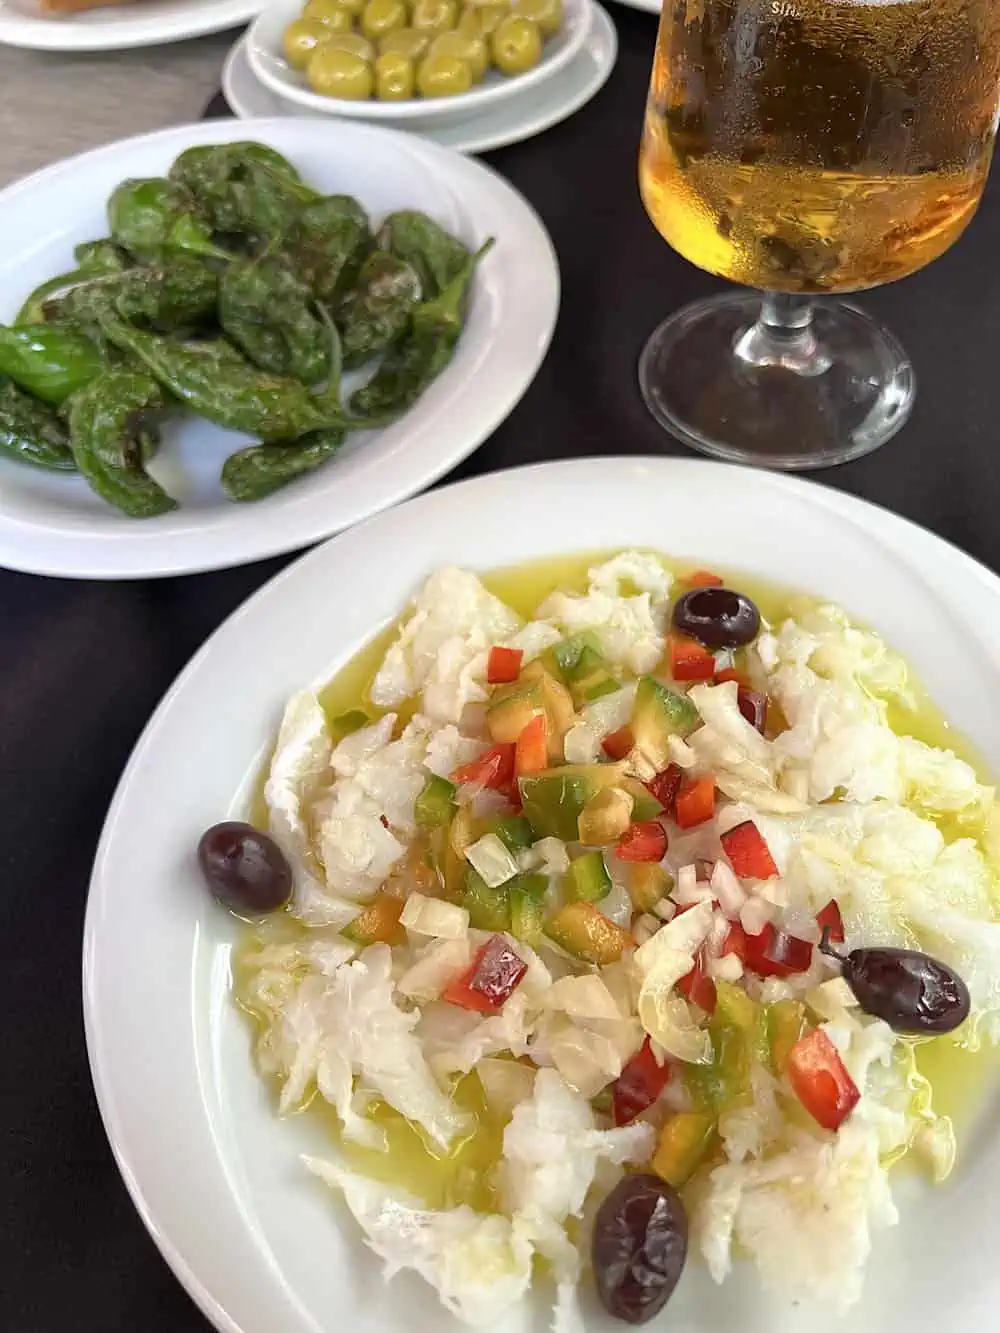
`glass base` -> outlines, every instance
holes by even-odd
[[[837,465],[873,451],[894,435],[908,418],[916,390],[912,366],[895,337],[854,305],[825,298],[813,306],[799,298],[735,292],[703,300],[683,308],[661,324],[647,342],[639,362],[639,382],[645,402],[658,422],[691,448],[725,460],[785,470],[803,470]]]

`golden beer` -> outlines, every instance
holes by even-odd
[[[742,284],[774,291],[809,293],[857,290],[904,277],[932,261],[956,241],[976,210],[989,171],[1000,99],[1000,0],[664,0],[640,155],[640,186],[645,207],[658,230],[674,249],[699,267]]]

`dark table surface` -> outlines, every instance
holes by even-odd
[[[0,611],[5,629],[0,666],[0,940],[3,952],[0,1034],[0,1330],[7,1333],[204,1333],[208,1326],[170,1274],[137,1218],[116,1172],[96,1108],[87,1066],[80,1002],[80,946],[88,876],[104,814],[130,750],[160,697],[193,652],[233,609],[287,562],[283,558],[220,573],[147,583],[77,583],[0,572]],[[487,443],[453,474],[454,478],[544,459],[611,453],[683,453],[648,417],[637,390],[636,363],[645,336],[669,311],[720,286],[671,252],[644,217],[635,183],[637,144],[656,24],[652,16],[611,5],[621,42],[619,62],[604,90],[580,113],[542,136],[486,156],[536,206],[554,241],[562,270],[563,304],[551,353],[521,403]],[[995,568],[1000,567],[1000,471],[994,460],[1000,397],[1000,267],[996,255],[1000,186],[997,178],[968,234],[954,250],[919,275],[861,300],[905,341],[921,385],[913,418],[898,437],[873,456],[821,475],[821,480],[915,519]]]

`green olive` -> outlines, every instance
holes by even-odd
[[[457,0],[413,0],[411,22],[412,27],[418,30],[436,33],[448,31],[454,28],[458,20],[458,7]]]
[[[402,0],[368,0],[360,17],[360,29],[365,36],[374,41],[392,31],[406,26],[407,20],[406,7]]]
[[[478,25],[479,33],[483,38],[488,40],[498,25],[510,13],[506,4],[496,3],[471,6],[469,11],[473,14]]]
[[[406,27],[396,29],[382,37],[378,44],[380,54],[397,53],[405,56],[415,62],[421,61],[429,49],[432,38],[431,34]]]
[[[322,23],[332,31],[339,32],[347,32],[353,28],[353,14],[338,0],[308,0],[302,12],[302,18]]]
[[[283,48],[286,59],[295,69],[303,69],[319,46],[331,35],[327,27],[316,20],[298,19],[289,24],[283,34]]]
[[[417,88],[422,97],[433,98],[459,95],[469,91],[472,85],[472,72],[468,63],[454,56],[429,54],[421,63],[417,72]]]
[[[521,74],[538,64],[542,53],[542,36],[538,24],[528,19],[510,14],[499,23],[490,40],[492,62],[500,72],[508,76]]]
[[[324,45],[315,52],[307,67],[307,78],[313,90],[322,95],[341,99],[364,100],[371,97],[374,87],[374,78],[372,65],[354,52]]]
[[[377,99],[385,101],[398,101],[407,100],[413,97],[415,85],[415,70],[413,60],[400,52],[390,51],[379,55],[374,64],[375,80],[375,95]]]
[[[357,32],[336,32],[330,34],[324,43],[325,47],[352,52],[367,62],[373,63],[377,54],[374,44]]]
[[[544,37],[554,36],[560,29],[563,17],[562,0],[515,0],[511,13],[537,23]]]
[[[430,55],[455,56],[469,65],[474,82],[478,82],[484,77],[488,64],[488,51],[485,41],[480,37],[468,37],[459,30],[437,34],[430,47]]]

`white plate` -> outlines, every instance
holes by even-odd
[[[245,25],[259,13],[265,0],[140,0],[62,16],[45,17],[35,0],[0,0],[0,44],[29,49],[78,52],[123,49],[169,43]]]
[[[167,1260],[203,1311],[226,1333],[450,1333],[458,1328],[416,1276],[404,1275],[383,1287],[375,1261],[341,1206],[299,1163],[300,1152],[324,1150],[323,1130],[307,1115],[280,1123],[250,1060],[248,1028],[228,998],[228,967],[236,923],[210,901],[195,873],[193,852],[202,828],[223,817],[269,748],[287,696],[305,682],[325,680],[400,609],[423,575],[449,561],[480,568],[558,553],[636,544],[756,573],[831,597],[880,630],[914,663],[950,717],[1000,770],[1000,711],[995,706],[1000,658],[1000,580],[950,546],[890,514],[813,484],[711,462],[606,458],[502,472],[431,493],[374,519],[312,552],[262,589],[210,639],[162,702],[129,763],[108,817],[93,873],[85,930],[84,993],[88,1045],[99,1102],[116,1158],[136,1205]],[[997,1102],[979,1117],[983,1132],[962,1137],[956,1175],[938,1190],[903,1176],[896,1181],[903,1222],[877,1238],[864,1299],[850,1315],[851,1333],[993,1333],[1000,1301],[996,1199],[1000,1196],[1000,1106]],[[673,1333],[843,1333],[844,1321],[770,1299],[747,1264],[721,1289],[713,1286],[700,1262],[693,1261],[661,1327]],[[496,1323],[493,1333],[519,1333],[529,1325],[528,1313]],[[595,1311],[587,1321],[592,1333],[622,1332]],[[544,1328],[548,1316],[535,1306],[534,1328]]]
[[[659,15],[661,11],[662,4],[662,0],[617,0],[617,2],[631,8]]]
[[[507,183],[480,164],[413,136],[362,125],[307,119],[254,121],[212,121],[129,140],[51,167],[0,194],[4,244],[0,252],[0,319],[10,320],[24,295],[45,277],[68,269],[74,243],[105,233],[104,203],[114,186],[126,177],[162,174],[179,152],[191,145],[256,138],[287,154],[307,180],[326,191],[355,193],[375,217],[404,206],[423,209],[470,243],[494,234],[497,243],[480,266],[471,290],[466,327],[451,363],[409,413],[384,432],[355,435],[327,466],[255,505],[227,502],[217,482],[222,462],[247,440],[189,415],[177,419],[152,470],[181,503],[174,513],[145,521],[129,520],[99,499],[80,478],[49,474],[9,460],[0,460],[0,567],[73,577],[127,578],[184,573],[242,563],[307,545],[426,487],[474,450],[511,410],[532,380],[545,354],[557,315],[559,283],[556,260],[546,231],[528,204]]]
[[[491,69],[482,83],[461,96],[432,99],[415,98],[402,102],[357,101],[325,97],[311,91],[303,73],[294,69],[283,56],[282,38],[286,26],[301,14],[304,0],[272,0],[247,32],[247,56],[254,73],[271,91],[311,111],[324,115],[392,124],[395,128],[415,128],[457,120],[527,95],[568,66],[584,44],[590,21],[588,0],[563,0],[563,22],[559,32],[545,43],[540,63],[525,73],[508,78]]]
[[[525,140],[567,119],[598,93],[612,71],[617,55],[617,32],[609,16],[600,6],[590,0],[592,20],[583,48],[566,69],[536,91],[532,98],[509,103],[459,122],[423,127],[421,137],[464,153],[480,153]],[[222,86],[225,99],[235,115],[243,119],[259,116],[286,116],[298,114],[298,108],[282,100],[256,80],[246,57],[245,39],[241,38],[229,53],[223,70]]]

